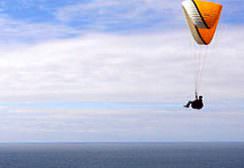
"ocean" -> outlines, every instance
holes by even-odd
[[[0,168],[244,168],[244,143],[88,143],[40,144],[36,144],[0,144]]]

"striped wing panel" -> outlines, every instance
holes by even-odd
[[[198,44],[205,45],[209,45],[212,40],[214,36],[218,23],[220,16],[222,8],[222,6],[221,5],[210,2],[195,0],[187,0],[182,3],[182,4],[184,12],[188,25],[195,40]],[[196,12],[195,9],[199,12],[197,16],[193,13]]]

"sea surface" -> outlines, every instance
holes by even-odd
[[[74,143],[72,144],[67,143],[63,144],[0,144],[0,168],[244,168],[244,143],[79,143]]]

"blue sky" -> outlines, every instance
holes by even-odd
[[[175,17],[174,14],[179,14],[180,10],[180,6],[176,6],[179,2],[171,2],[166,0],[142,1],[135,0],[128,2],[115,1],[83,0],[74,1],[72,0],[61,0],[56,2],[48,0],[38,0],[34,1],[28,0],[13,0],[9,1],[1,0],[0,2],[2,15],[5,15],[11,18],[21,21],[25,21],[35,23],[46,23],[65,24],[70,26],[74,26],[81,27],[87,24],[95,23],[97,20],[101,20],[105,25],[109,20],[114,23],[119,23],[118,27],[121,29],[122,28],[120,23],[135,24],[134,21],[141,17],[145,17],[140,23],[144,26],[136,27],[136,29],[145,29],[145,24],[148,26],[153,26],[159,22],[164,24],[169,23],[176,22],[177,20],[170,21],[168,16]],[[237,0],[231,1],[223,0],[218,2],[223,3],[224,8],[231,9],[231,11],[225,10],[223,19],[221,20],[226,23],[236,23],[243,24],[243,20],[242,13],[243,4],[241,0]],[[134,12],[134,17],[126,18],[126,14]],[[122,19],[117,21],[116,18]],[[165,3],[169,3],[166,6]]]
[[[159,32],[165,30],[184,28],[185,24],[183,21],[181,7],[178,5],[181,1],[155,0],[145,0],[121,1],[117,0],[113,1],[94,0],[86,1],[67,1],[61,0],[57,2],[48,0],[38,0],[34,1],[28,0],[13,0],[9,1],[3,0],[0,3],[0,11],[2,26],[1,34],[9,40],[17,41],[19,37],[23,44],[23,40],[27,40],[33,41],[46,39],[74,37],[78,36],[83,33],[92,32],[123,33]],[[222,23],[230,25],[232,24],[243,25],[243,13],[242,15],[243,4],[241,0],[231,1],[222,0],[221,2],[227,10],[223,11]],[[21,33],[25,34],[22,36],[19,34]]]
[[[240,0],[219,0],[224,6],[223,12],[218,31],[212,45],[203,49],[192,45],[192,38],[185,23],[181,8],[181,1],[161,0],[132,0],[128,1],[112,0],[61,0],[57,1],[47,0],[0,0],[0,69],[2,73],[0,77],[0,109],[2,120],[0,124],[0,142],[21,142],[94,141],[244,141],[244,107],[242,103],[244,99],[244,80],[239,77],[244,75],[242,57],[244,32],[244,19],[243,15],[244,3]],[[205,98],[206,108],[201,112],[182,108],[182,104],[191,99],[194,85],[195,60],[192,53],[201,50],[208,50],[201,91]]]

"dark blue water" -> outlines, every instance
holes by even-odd
[[[0,168],[244,168],[244,143],[165,143],[143,144],[134,143],[128,144],[123,144],[109,143],[101,144],[97,143],[89,144],[82,144],[0,144]]]

